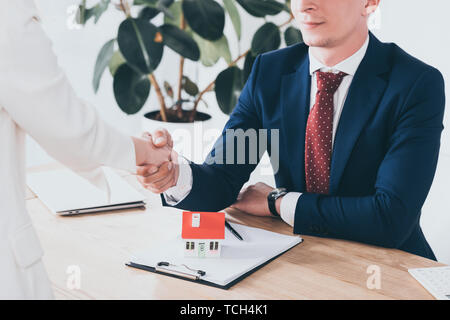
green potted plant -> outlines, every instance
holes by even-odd
[[[77,22],[83,25],[92,18],[96,24],[104,12],[113,7],[123,12],[124,18],[118,28],[117,36],[106,43],[99,52],[94,70],[93,87],[97,92],[102,75],[108,67],[113,79],[113,88],[116,101],[121,110],[128,114],[135,114],[141,110],[148,98],[151,88],[155,91],[159,104],[159,110],[146,113],[145,118],[179,125],[210,119],[209,115],[197,111],[199,104],[205,103],[204,94],[214,92],[218,106],[226,115],[231,113],[251,70],[255,57],[259,54],[280,48],[283,37],[287,46],[302,41],[301,32],[290,24],[294,19],[290,11],[290,0],[283,1],[269,0],[141,0],[128,1],[124,0],[99,0],[97,4],[88,8],[86,4],[86,0],[82,0],[77,13]],[[252,16],[261,19],[261,26],[253,36],[250,47],[233,58],[230,52],[227,35],[224,34],[225,16],[229,16],[236,34],[233,38],[237,39],[240,48],[242,27],[239,6]],[[209,84],[201,89],[184,71],[185,59],[191,60],[206,67],[214,66],[221,57],[227,62],[227,68],[219,73],[212,76]],[[179,55],[179,72],[171,79],[157,79],[154,73],[160,64],[164,51],[170,49]],[[279,25],[267,21],[266,16],[286,15],[285,22]],[[155,18],[163,15],[163,23],[155,25]],[[243,62],[243,67],[237,66]]]

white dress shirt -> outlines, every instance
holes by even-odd
[[[310,108],[314,107],[317,89],[316,71],[338,73],[342,71],[347,74],[343,79],[338,89],[333,96],[334,102],[332,145],[334,144],[334,140],[340,117],[352,80],[367,50],[369,42],[369,36],[368,34],[366,40],[359,50],[349,57],[334,66],[330,67],[323,65],[319,60],[315,58],[309,48],[309,56],[311,81]],[[167,190],[164,194],[166,201],[169,205],[175,205],[186,197],[189,193],[192,187],[192,171],[186,160],[181,156],[179,157],[180,165],[179,176],[177,185]],[[287,223],[292,226],[294,225],[296,206],[301,193],[297,192],[289,192],[282,198],[280,212],[281,218]]]

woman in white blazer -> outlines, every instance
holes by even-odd
[[[169,158],[170,149],[155,151],[151,142],[123,135],[103,122],[99,118],[94,108],[88,106],[77,97],[62,71],[58,66],[50,42],[41,28],[36,8],[33,0],[0,0],[0,255],[0,299],[45,299],[53,297],[51,287],[41,259],[43,253],[25,206],[25,133],[29,134],[52,156],[98,185],[105,181],[99,166],[106,165],[135,172],[136,165],[147,163],[161,164]]]

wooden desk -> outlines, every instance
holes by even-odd
[[[148,196],[147,210],[128,210],[109,213],[63,217],[54,216],[31,191],[27,190],[27,206],[45,252],[44,261],[57,299],[434,299],[425,289],[408,274],[407,268],[441,266],[442,264],[398,250],[385,249],[347,241],[305,236],[304,242],[256,272],[227,291],[130,268],[125,266],[132,253],[150,247],[153,242],[171,238],[181,231],[180,210],[162,207],[159,197],[140,187],[134,176],[121,173],[127,181]],[[227,209],[228,217],[231,221],[291,235],[292,229],[281,221],[270,218],[257,218]],[[368,279],[367,268],[372,265],[380,266],[381,273],[381,289],[368,289],[366,284]],[[68,266],[79,266],[81,273],[81,289],[68,290]],[[48,166],[28,171],[48,170]]]

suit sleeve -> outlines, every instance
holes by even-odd
[[[435,173],[439,152],[445,101],[444,81],[440,72],[433,68],[424,72],[416,81],[408,95],[398,118],[395,129],[389,140],[388,149],[377,173],[374,195],[363,197],[340,197],[303,193],[297,203],[294,227],[294,232],[299,234],[320,235],[357,241],[387,247],[398,248],[406,241],[420,217],[420,212],[429,191]]]
[[[260,148],[259,137],[259,131],[261,124],[254,98],[255,85],[261,58],[258,56],[253,66],[252,71],[247,81],[235,107],[221,135],[216,142],[211,152],[203,164],[189,163],[192,170],[192,188],[189,194],[180,202],[174,206],[178,208],[195,211],[218,211],[228,207],[234,203],[244,183],[248,181],[250,175],[257,165],[266,149]],[[163,196],[162,198],[163,204],[167,205]],[[258,146],[255,151],[254,146]]]
[[[135,151],[131,138],[120,133],[100,119],[95,109],[78,98],[58,64],[50,42],[37,19],[37,10],[32,0],[18,0],[16,1],[1,1],[4,10],[0,22],[0,53],[2,57],[0,61],[0,104],[18,125],[31,136],[53,157],[75,170],[86,173],[103,165],[110,166],[135,172]]]

